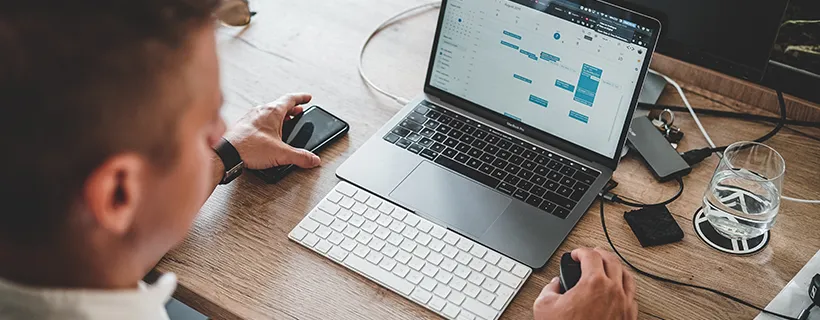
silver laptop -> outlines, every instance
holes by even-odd
[[[443,226],[534,268],[543,267],[605,186],[616,167],[660,31],[660,24],[657,20],[608,3],[592,0],[443,0],[423,93],[402,109],[337,170],[340,178],[380,196]]]

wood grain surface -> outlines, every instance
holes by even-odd
[[[157,272],[175,272],[179,277],[177,299],[216,319],[436,319],[436,315],[288,240],[286,235],[338,181],[334,170],[385,122],[402,107],[372,92],[360,80],[356,70],[358,50],[365,36],[383,20],[398,11],[425,0],[339,0],[320,2],[289,0],[250,1],[259,13],[247,30],[223,27],[218,30],[218,48],[221,58],[223,88],[227,101],[223,114],[230,124],[250,108],[292,91],[305,91],[314,94],[314,102],[351,123],[350,134],[324,152],[322,168],[296,172],[275,185],[267,185],[248,174],[227,186],[219,187],[205,205],[186,240],[166,256],[156,268]],[[683,281],[719,289],[764,307],[820,247],[818,207],[784,202],[768,248],[749,257],[733,257],[708,248],[694,234],[691,220],[716,165],[715,156],[695,168],[685,180],[687,188],[682,199],[669,206],[686,235],[682,242],[654,248],[642,249],[621,215],[630,208],[607,204],[606,220],[615,244],[635,264],[645,270]],[[390,91],[409,98],[421,91],[438,11],[430,10],[403,21],[379,35],[365,55],[365,67],[374,81]],[[664,284],[638,276],[638,298],[641,319],[751,319],[757,312],[709,293]],[[820,165],[820,142],[786,129],[769,143],[783,154],[788,168],[784,194],[820,200],[820,178],[815,171]],[[646,202],[661,201],[675,193],[677,185],[656,183],[640,160],[628,155],[614,175],[620,186],[615,192]],[[771,130],[772,124],[736,121],[703,116],[702,120],[717,144],[754,139]],[[536,271],[506,311],[503,319],[531,319],[531,305],[544,285],[557,275],[558,257],[553,257],[545,269]],[[602,231],[597,201],[558,251],[568,251],[578,247],[608,247]],[[766,111],[698,88],[687,86],[692,102],[698,106],[774,115]],[[707,145],[687,114],[679,114],[678,123],[687,135],[680,147],[682,151]],[[681,105],[680,99],[669,86],[661,99],[666,104]],[[798,129],[820,137],[820,130]]]

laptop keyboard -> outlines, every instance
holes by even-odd
[[[485,185],[563,219],[568,216],[600,173],[576,162],[516,138],[504,134],[454,112],[424,101],[382,139],[388,142],[468,177]]]

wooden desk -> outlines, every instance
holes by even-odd
[[[325,165],[320,169],[297,172],[276,185],[266,185],[249,175],[218,189],[204,207],[187,240],[163,259],[156,270],[179,275],[178,299],[215,318],[292,319],[436,319],[436,315],[288,240],[286,235],[338,181],[334,170],[401,107],[365,88],[356,71],[358,49],[367,33],[386,17],[423,0],[337,0],[318,3],[307,1],[262,0],[251,3],[259,12],[249,30],[220,28],[217,35],[223,73],[223,86],[227,100],[223,116],[232,123],[250,107],[292,91],[313,92],[316,102],[352,124],[350,135],[322,154]],[[629,259],[646,270],[684,281],[720,289],[764,307],[820,247],[818,207],[784,202],[770,245],[762,252],[750,257],[732,257],[708,248],[693,234],[691,219],[716,163],[715,157],[697,167],[686,179],[685,197],[670,206],[687,237],[681,243],[643,250],[621,217],[626,207],[607,205],[608,226],[616,244]],[[429,11],[392,28],[376,39],[366,56],[366,67],[375,82],[387,89],[409,98],[421,91],[435,25],[436,11]],[[638,276],[640,317],[674,319],[752,318],[757,312],[708,293],[663,284]],[[820,143],[785,130],[769,143],[783,153],[788,165],[785,194],[816,199],[820,198],[820,178],[815,171],[820,165]],[[628,157],[614,175],[621,185],[616,192],[649,202],[665,199],[676,191],[676,184],[657,184],[638,159]],[[507,320],[532,318],[531,305],[543,286],[557,274],[558,259],[554,256],[546,268],[534,274],[503,316]],[[703,121],[718,144],[759,137],[771,129],[771,125],[703,117]],[[559,250],[560,253],[580,246],[606,248],[596,203]],[[678,121],[688,135],[681,147],[685,150],[706,145],[687,115],[681,114]],[[750,111],[758,110],[692,87],[694,91]],[[691,94],[693,104],[704,107],[723,108],[710,100]],[[661,102],[680,105],[680,99],[668,89]]]

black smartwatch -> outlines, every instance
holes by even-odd
[[[215,149],[215,151],[220,158],[225,168],[225,172],[221,181],[220,180],[220,185],[224,185],[231,182],[242,174],[244,166],[244,163],[239,153],[233,145],[228,140],[223,137],[221,142]]]

